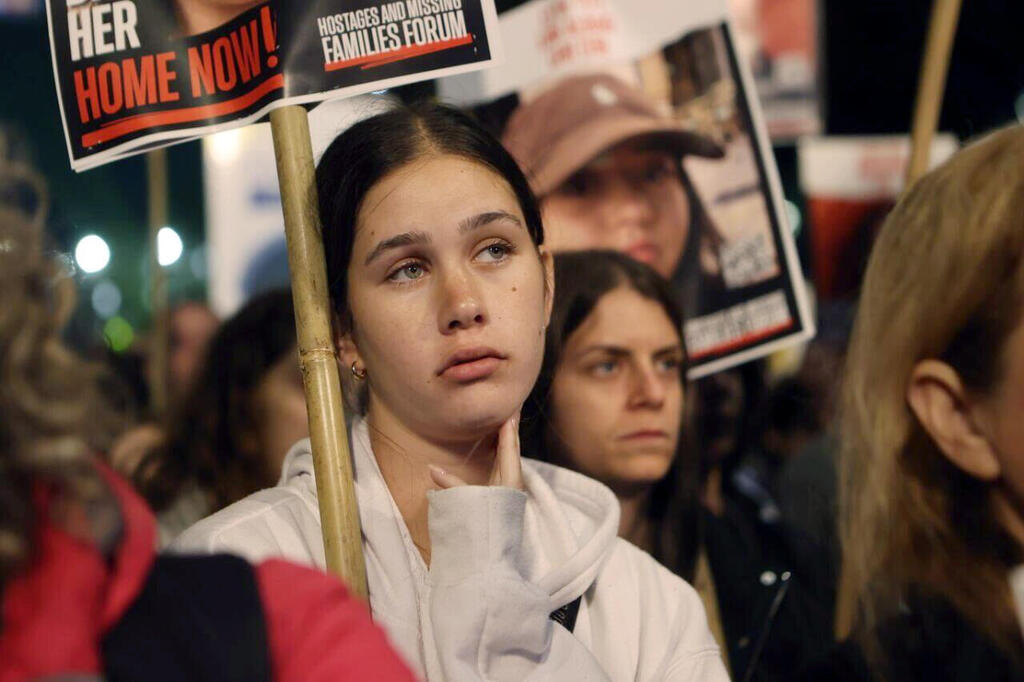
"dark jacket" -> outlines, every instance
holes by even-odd
[[[839,644],[821,659],[809,666],[800,677],[801,682],[915,682],[1005,682],[1024,679],[1024,669],[1015,666],[1010,657],[971,625],[945,600],[919,601],[904,612],[880,626],[878,636],[884,651],[878,675],[874,675],[860,648],[852,640]],[[1020,651],[1024,655],[1024,642]]]
[[[826,554],[807,538],[778,520],[763,521],[743,499],[731,498],[727,503],[725,513],[718,518],[706,511],[703,519],[705,543],[727,647],[731,671],[735,682],[772,682],[792,679],[796,671],[828,650],[832,643],[832,625],[834,605],[834,584]]]

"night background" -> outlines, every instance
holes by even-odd
[[[79,174],[70,170],[55,95],[44,11],[41,7],[26,14],[10,14],[9,6],[26,4],[0,1],[0,120],[16,132],[11,143],[14,155],[29,159],[49,181],[52,202],[50,228],[54,248],[69,254],[82,236],[96,232],[110,244],[111,263],[96,275],[79,274],[79,307],[70,332],[77,346],[99,345],[105,322],[92,312],[91,293],[100,282],[113,282],[123,295],[118,315],[137,331],[149,327],[146,180],[144,156],[137,156]],[[931,2],[924,0],[827,0],[820,4],[820,56],[824,101],[825,135],[906,133],[909,128]],[[1024,43],[1019,32],[1024,23],[1024,4],[1017,0],[975,0],[964,3],[954,46],[939,129],[967,139],[1016,118],[1024,121]],[[170,225],[178,232],[185,248],[181,257],[166,269],[171,302],[205,297],[202,174],[200,144],[191,142],[168,148]],[[798,187],[795,148],[790,145],[774,148],[787,197],[803,207]],[[432,84],[419,84],[399,94],[410,97],[432,90]],[[806,231],[799,235],[801,255],[807,255]],[[498,0],[499,12],[519,3]],[[515,45],[507,45],[508,58],[515,59]]]

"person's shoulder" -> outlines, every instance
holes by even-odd
[[[700,606],[700,599],[695,589],[686,581],[661,564],[650,554],[622,538],[616,539],[604,570],[617,576],[628,576],[635,581],[637,590],[651,599],[662,602],[667,609],[677,608],[690,609]]]
[[[617,602],[611,612],[619,614],[630,609],[639,611],[640,632],[644,633],[641,647],[660,661],[653,679],[680,679],[727,680],[721,651],[711,632],[703,602],[693,586],[655,560],[650,554],[618,537],[603,569],[599,583],[602,594],[594,598],[612,598]]]
[[[236,554],[254,562],[273,557],[283,557],[306,564],[319,562],[315,540],[320,536],[319,516],[315,500],[309,501],[300,489],[289,486],[278,486],[257,492],[201,520],[186,530],[171,544],[170,551],[177,553],[203,553],[224,552]],[[318,552],[322,555],[322,544]]]
[[[524,478],[529,493],[534,496],[548,492],[555,497],[562,506],[572,508],[592,518],[601,517],[606,514],[609,507],[618,508],[617,500],[611,490],[598,481],[578,472],[545,462],[523,457],[522,462]]]

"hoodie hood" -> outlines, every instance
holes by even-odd
[[[581,596],[594,581],[614,546],[619,525],[619,504],[612,491],[601,483],[573,471],[525,457],[522,462],[527,499],[522,532],[522,555],[525,577],[550,596],[555,609]],[[350,444],[354,465],[355,485],[364,537],[364,548],[370,555],[377,548],[390,555],[398,552],[401,544],[395,541],[408,537],[408,531],[385,483],[372,450],[366,420],[358,419],[352,424]],[[285,458],[279,485],[301,488],[316,496],[314,468],[309,438],[296,442]],[[388,591],[398,586],[388,585]]]

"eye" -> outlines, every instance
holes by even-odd
[[[619,363],[614,359],[609,359],[594,364],[589,367],[589,373],[596,377],[605,377],[613,375],[618,368]]]
[[[649,165],[644,171],[643,176],[644,181],[648,183],[653,184],[660,182],[673,174],[672,162],[666,159]]]
[[[495,242],[486,246],[478,253],[477,257],[485,262],[495,263],[504,261],[510,256],[513,251],[513,246],[504,242]]]
[[[681,365],[681,359],[677,357],[669,356],[656,360],[656,365],[659,370],[665,373],[677,373]]]
[[[426,273],[422,263],[413,261],[404,264],[393,270],[387,277],[389,281],[402,283],[414,281],[419,279]]]
[[[565,181],[558,189],[558,193],[563,194],[568,196],[583,197],[594,192],[596,184],[593,179],[588,173],[582,172],[578,172]]]

